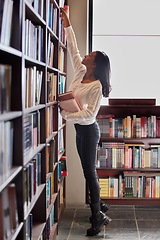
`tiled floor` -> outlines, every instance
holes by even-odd
[[[104,239],[111,240],[160,240],[160,208],[155,207],[131,206],[111,206],[107,214],[108,216],[112,218],[112,222],[105,227],[103,227],[101,232],[97,236],[91,237],[86,237],[86,230],[90,227],[89,218],[90,214],[90,210],[87,206],[83,208],[67,208],[64,213],[59,230],[58,236],[56,240],[87,240],[91,239],[104,240]]]

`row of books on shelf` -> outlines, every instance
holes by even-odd
[[[38,153],[24,168],[24,174],[25,192],[24,197],[25,195],[24,202],[24,211],[26,215],[27,211],[29,208],[33,198],[36,194],[38,190],[38,188],[41,184],[41,153]]]
[[[39,71],[35,65],[34,67],[26,68],[25,69],[25,108],[32,107],[33,107],[40,104],[41,91],[43,75],[43,71]]]
[[[63,119],[60,112],[60,109],[58,107],[58,129],[60,129],[62,127],[63,123]]]
[[[2,113],[9,112],[11,109],[11,90],[12,74],[12,69],[11,65],[8,65],[0,64],[0,114]]]
[[[32,240],[33,238],[33,225],[34,225],[33,223],[34,219],[34,215],[31,213],[30,213],[26,220],[25,225],[25,231],[24,229],[25,238],[23,239],[28,240]],[[39,240],[44,240],[46,239],[45,234],[45,230],[38,239]]]
[[[64,151],[64,133],[62,128],[58,133],[58,156],[60,156]]]
[[[114,143],[108,142],[103,142],[101,147],[98,150],[97,163],[97,167],[118,168],[160,168],[160,145],[151,145],[151,149],[146,149],[142,148],[146,145],[142,144],[130,144],[120,143],[112,142]]]
[[[13,146],[14,128],[13,121],[0,121],[0,177],[7,175],[7,174],[11,169],[13,165]]]
[[[16,186],[14,183],[10,183],[0,194],[0,239],[3,240],[9,239],[13,232],[18,226],[19,222],[17,204],[16,190]]]
[[[59,39],[65,46],[66,44],[66,37],[64,27],[64,22],[62,21],[60,21],[59,35]]]
[[[56,95],[57,89],[57,76],[56,74],[47,72],[47,100],[48,104],[50,102],[52,102],[57,99],[57,93]]]
[[[54,192],[54,173],[53,171],[50,177],[47,181],[46,186],[46,204],[47,210],[49,208],[52,202],[52,200]]]
[[[147,116],[139,117],[135,116],[137,115],[129,116],[128,116],[124,118],[119,118],[109,117],[101,115],[100,114],[97,118],[99,125],[102,137],[108,137],[113,138],[111,137],[124,138],[140,138],[144,137],[145,138],[156,137],[160,137],[160,117],[154,116],[145,117]]]
[[[47,234],[46,239],[49,240],[52,233],[53,227],[55,223],[55,212],[54,205],[53,205],[49,216],[46,223],[47,227],[47,232],[46,236]]]
[[[32,235],[33,221],[33,217],[32,213],[30,213],[26,220],[25,225],[25,240],[31,240],[32,239]]]
[[[65,76],[61,75],[60,74],[59,83],[58,94],[63,94],[65,92],[66,78]]]
[[[36,26],[30,21],[32,20],[26,19],[25,22],[25,53],[26,55],[39,61],[43,61],[44,55],[44,50],[43,52],[44,44],[43,40],[44,38],[44,33],[43,29],[40,25]]]
[[[54,193],[54,186],[55,182],[54,177],[54,170],[48,179],[47,178],[46,189],[46,205],[47,209],[49,208],[52,202],[52,200]],[[66,160],[66,156],[64,156],[59,160],[58,165],[58,179],[59,183],[61,181],[61,177],[63,176],[67,176],[67,171]],[[62,181],[61,184],[63,184]]]
[[[59,190],[58,199],[58,212],[60,212],[62,205],[63,207],[64,201],[64,195],[63,197],[64,193],[64,182],[62,182]]]
[[[61,46],[59,49],[59,70],[62,72],[64,72],[64,57],[65,53],[64,55],[64,50]]]
[[[52,134],[55,129],[55,110],[54,106],[49,106],[51,107],[47,107],[46,110],[46,137],[48,137]]]
[[[114,177],[102,178],[99,179],[100,187],[100,197],[103,198],[112,198],[116,197],[125,198],[131,197],[132,198],[160,198],[160,173],[150,173],[130,172],[123,172],[123,175],[120,174],[118,177]]]
[[[46,174],[53,171],[54,169],[55,162],[56,156],[56,142],[53,138],[53,141],[52,139],[48,145],[47,143],[46,152]]]
[[[43,13],[44,9],[44,0],[27,0],[38,14],[43,18],[44,12]]]
[[[61,181],[61,177],[63,176],[67,176],[67,169],[66,160],[66,156],[62,156],[58,163],[58,181],[60,182]]]
[[[13,9],[13,0],[2,0],[0,6],[0,43],[1,43],[8,46],[10,45],[11,36],[12,32],[12,25]]]
[[[48,1],[48,14],[49,12],[48,17],[48,25],[55,34],[57,35],[57,11],[58,11],[56,6],[55,8],[53,3],[50,3],[50,1]]]
[[[53,67],[53,62],[54,64],[53,58],[54,60],[54,54],[55,46],[52,40],[51,39],[51,35],[52,34],[48,33],[48,47],[47,60],[48,66]]]
[[[24,122],[23,127],[24,125],[24,155],[26,155],[30,152],[29,151],[37,147],[40,143],[40,112],[38,109],[37,111],[29,114],[24,117]]]

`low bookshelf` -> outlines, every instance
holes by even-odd
[[[100,187],[100,196],[102,200],[110,204],[123,205],[160,205],[160,192],[159,188],[160,184],[160,106],[156,105],[156,99],[109,99],[109,104],[106,106],[101,106],[97,116],[97,120],[101,133],[98,149],[97,158],[97,172],[99,177]],[[90,201],[88,189],[87,186],[86,202]]]

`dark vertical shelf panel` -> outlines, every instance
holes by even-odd
[[[23,1],[21,0],[17,1],[14,1],[13,10],[12,28],[11,41],[11,46],[16,49],[21,51],[22,49],[22,11]]]

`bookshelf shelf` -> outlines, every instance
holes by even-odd
[[[14,230],[12,234],[8,239],[11,240],[16,240],[16,239],[24,224],[22,223],[24,222],[20,223],[18,227]]]
[[[32,229],[32,239],[37,240],[56,239],[60,222],[58,218],[59,212],[59,196],[58,183],[60,176],[60,157],[65,158],[65,142],[66,130],[64,123],[59,130],[59,126],[62,121],[59,114],[59,106],[57,98],[59,93],[59,82],[63,75],[67,79],[66,67],[67,63],[67,47],[61,42],[60,5],[63,1],[47,0],[34,1],[26,0],[3,0],[1,8],[1,17],[6,14],[7,18],[11,18],[11,25],[6,26],[9,21],[5,23],[1,20],[0,33],[1,38],[0,43],[0,139],[0,208],[2,212],[3,221],[0,221],[0,229],[5,229],[5,225],[10,217],[12,210],[19,217],[15,226],[10,221],[10,237],[6,240],[13,239],[18,240],[27,239]],[[8,204],[8,209],[12,199],[16,204],[9,211],[7,210],[8,216],[5,215],[6,211],[4,202]],[[61,207],[65,208],[65,179],[63,176],[63,203]],[[13,3],[12,14],[9,14],[9,8],[4,7],[3,3],[8,4]],[[50,192],[51,196],[51,203],[47,209],[49,185],[52,188]],[[60,62],[60,46],[64,51],[64,62]],[[63,71],[59,70],[59,64],[64,65]],[[0,230],[0,239],[7,239],[2,235]],[[49,227],[49,222],[55,225]],[[56,18],[51,18],[53,14]],[[14,194],[9,198],[9,194]]]
[[[12,47],[8,46],[6,46],[0,43],[0,51],[8,54],[11,55],[18,57],[22,57],[22,52]]]
[[[45,104],[41,104],[34,107],[26,108],[24,110],[24,114],[27,114],[41,109],[45,108]]]
[[[28,164],[30,161],[30,160],[34,158],[35,156],[36,155],[44,149],[45,145],[46,144],[42,144],[38,145],[35,149],[31,149],[29,153],[24,157],[24,165]]]
[[[52,230],[51,234],[49,238],[49,240],[55,239],[55,238],[57,234],[58,229],[58,225],[59,224],[55,223]]]
[[[56,130],[55,132],[54,132],[46,139],[46,143],[48,143],[55,138],[58,133]]]
[[[33,208],[36,203],[36,202],[39,198],[40,194],[41,195],[45,188],[45,184],[41,184],[38,188],[36,194],[34,195],[30,204],[27,208],[26,210],[24,219],[26,220],[28,217]]]
[[[45,28],[46,22],[44,20],[36,11],[27,0],[25,0],[26,10],[26,16],[31,19],[32,19],[32,20],[35,24],[39,24],[44,26]]]
[[[33,65],[38,66],[45,67],[46,66],[45,62],[41,62],[31,57],[25,55],[24,58],[26,61],[27,62],[32,65],[35,64]]]
[[[35,240],[39,239],[41,236],[45,227],[46,223],[34,223],[32,227],[32,231],[33,229],[32,234],[32,239]]]
[[[109,204],[115,204],[119,205],[123,204],[134,205],[160,205],[160,196],[158,186],[160,178],[160,167],[159,162],[160,160],[158,152],[160,148],[159,122],[160,112],[160,106],[155,105],[156,101],[153,99],[109,99],[109,105],[105,106],[101,106],[97,116],[97,121],[98,121],[101,133],[101,137],[99,142],[99,146],[97,160],[97,173],[99,177],[100,185],[100,197]],[[89,202],[89,195],[87,189],[87,202]]]
[[[47,30],[50,32],[51,36],[55,38],[55,40],[59,40],[58,36],[55,34],[49,26],[47,26]]]
[[[14,166],[7,174],[1,177],[0,178],[0,193],[12,180],[13,182],[13,180],[22,170],[22,166],[18,166],[16,167]]]
[[[52,197],[51,203],[48,209],[47,210],[46,220],[47,220],[51,212],[53,206],[55,202],[58,195],[56,192]]]
[[[16,111],[18,112],[10,112],[2,114],[0,114],[0,121],[6,121],[13,120],[14,119],[22,116],[22,112],[20,111]]]

